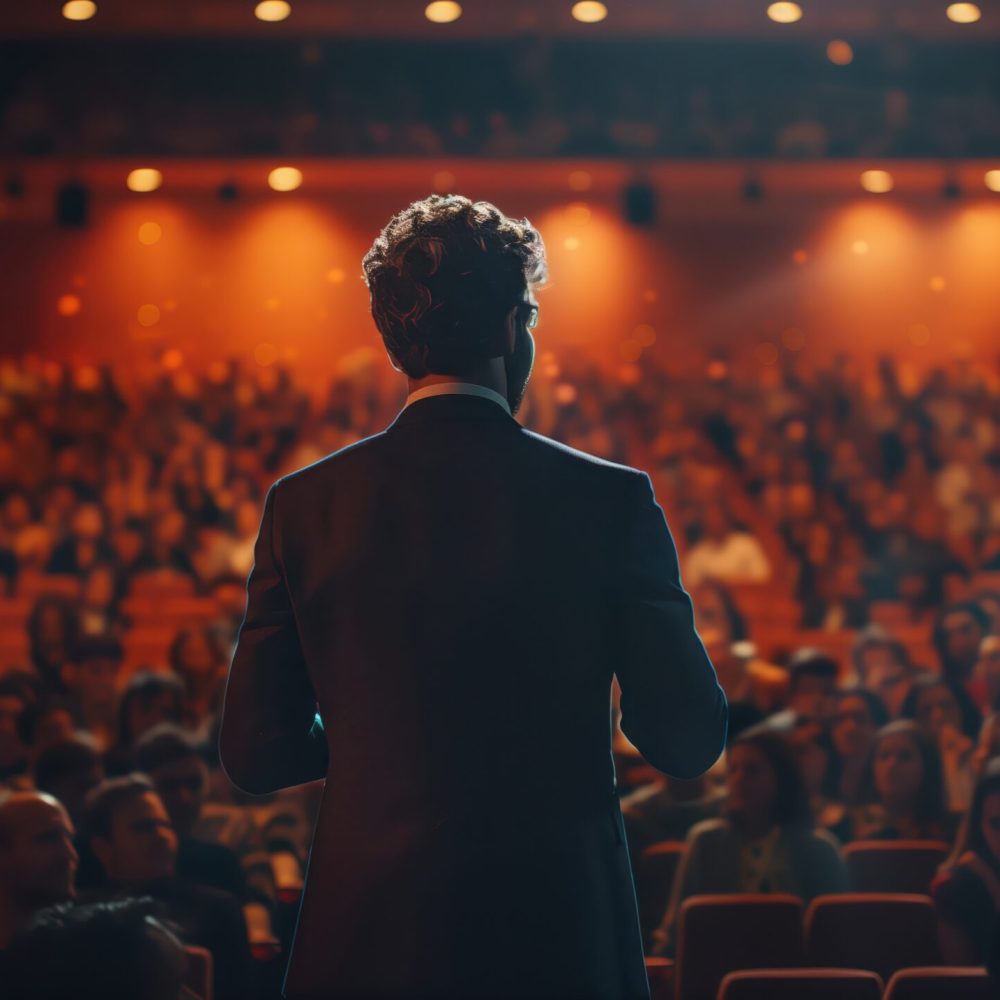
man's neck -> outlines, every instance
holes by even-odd
[[[417,379],[407,376],[408,394],[431,385],[460,382],[480,385],[493,390],[506,398],[507,390],[506,370],[502,358],[495,358],[464,375],[447,375],[432,373]]]

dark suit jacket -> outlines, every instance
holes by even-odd
[[[691,600],[680,583],[675,546],[646,473],[594,457],[527,430],[489,398],[451,394],[411,402],[387,429],[278,480],[268,492],[248,586],[248,606],[231,667],[220,734],[220,761],[235,785],[256,794],[326,777],[285,989],[288,996],[458,996],[635,998],[648,996],[632,877],[614,785],[609,691],[613,672],[621,684],[622,729],[651,764],[675,776],[693,778],[714,763],[726,740],[727,702],[693,623]]]

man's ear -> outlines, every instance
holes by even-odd
[[[394,370],[400,373],[404,373],[403,369],[398,363],[395,358],[390,351],[386,347],[386,353]]]
[[[107,875],[111,876],[112,861],[114,854],[113,846],[107,838],[100,836],[93,836],[90,840],[90,845],[93,852]]]
[[[514,354],[517,339],[518,327],[518,316],[519,310],[517,306],[508,313],[505,330],[506,355]]]

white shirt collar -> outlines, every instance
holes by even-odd
[[[448,394],[462,394],[475,395],[492,400],[503,407],[506,412],[511,415],[510,407],[506,398],[491,388],[475,383],[455,381],[435,383],[414,391],[407,396],[404,408],[414,402],[425,397]]]

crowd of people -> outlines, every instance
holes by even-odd
[[[993,156],[1000,140],[999,116],[990,47],[896,43],[890,46],[859,44],[853,65],[832,66],[819,43],[712,42],[672,39],[587,42],[535,38],[456,45],[355,39],[213,46],[186,43],[183,55],[154,42],[102,43],[89,38],[82,50],[23,42],[5,61],[10,83],[0,101],[0,151],[14,155],[86,154],[402,156],[514,157],[607,156],[766,157]],[[165,59],[182,59],[187,72],[170,89],[159,88],[146,69]],[[393,72],[372,73],[372,66],[392,66]]]
[[[998,371],[964,360],[940,367],[910,385],[888,358],[867,374],[846,356],[812,373],[778,364],[744,372],[720,360],[685,375],[655,364],[615,376],[584,360],[543,353],[519,418],[526,426],[578,448],[649,470],[673,532],[698,627],[731,704],[730,746],[715,768],[695,782],[677,781],[646,769],[616,730],[619,789],[634,862],[648,845],[673,839],[686,845],[671,897],[645,933],[650,955],[674,953],[678,907],[691,895],[719,892],[790,892],[805,899],[850,888],[843,846],[872,838],[935,841],[949,845],[941,871],[928,887],[940,917],[943,960],[955,965],[986,962],[1000,883],[1000,591],[980,582],[1000,569]],[[30,357],[0,360],[0,974],[25,980],[24,996],[66,996],[75,976],[107,976],[106,997],[153,997],[141,969],[162,966],[161,983],[185,978],[183,945],[207,948],[219,998],[276,998],[294,922],[318,797],[315,784],[254,798],[236,791],[218,766],[219,704],[244,604],[264,493],[275,479],[386,426],[404,402],[403,386],[380,379],[375,361],[336,376],[322,395],[311,394],[283,367],[221,361],[201,372],[162,370],[155,376]],[[768,587],[799,610],[772,655],[738,595],[746,584]],[[198,614],[175,625],[160,659],[136,663],[134,637],[166,615],[163,594],[190,596]],[[927,630],[932,659],[871,617],[873,605],[889,601]],[[849,658],[798,640],[798,630],[854,637]],[[55,946],[66,959],[55,968],[44,957]]]

